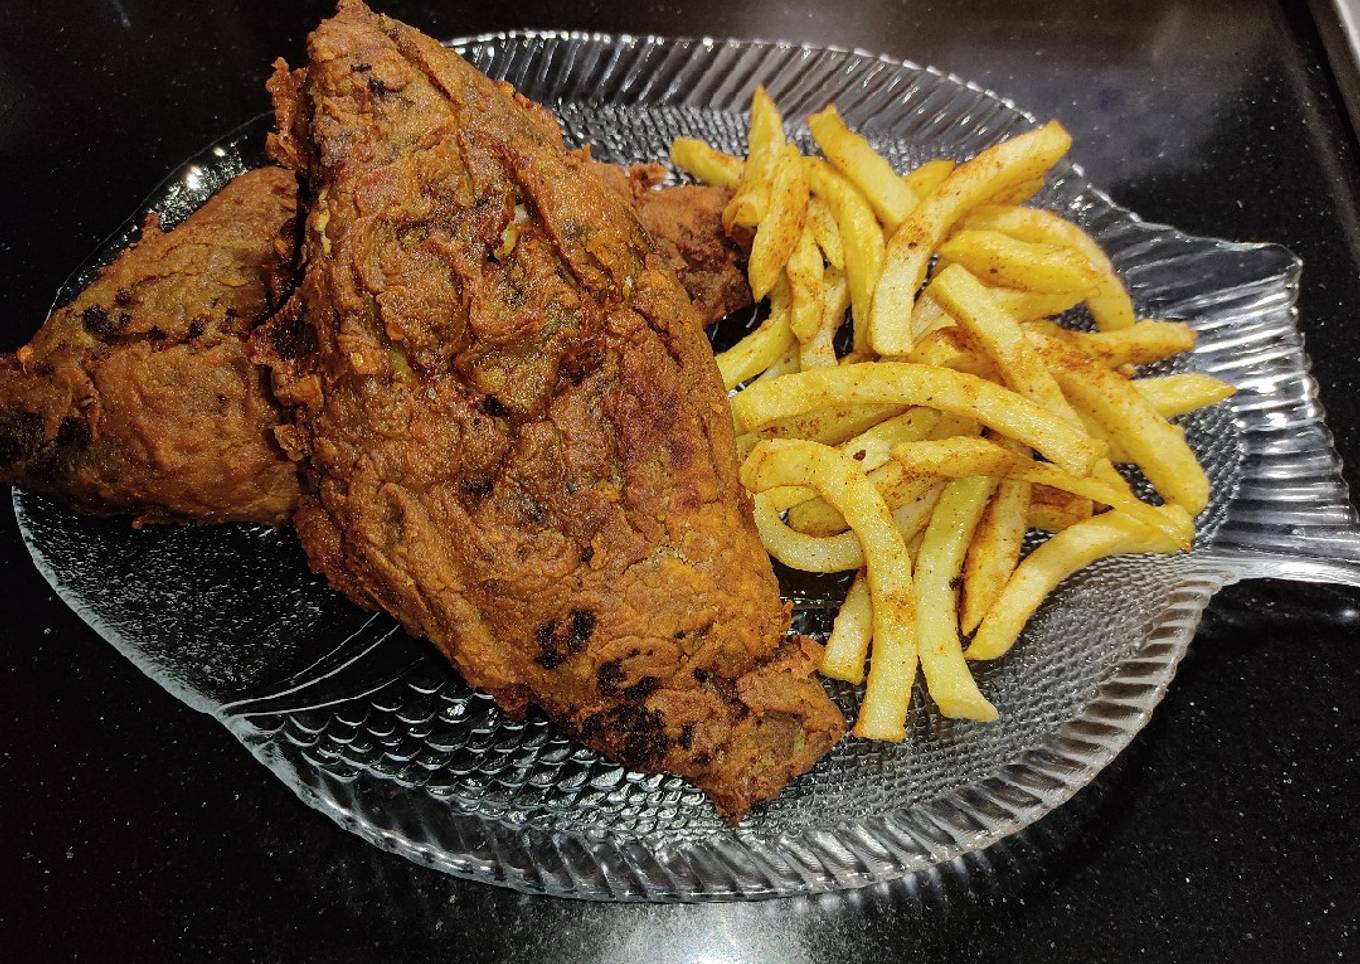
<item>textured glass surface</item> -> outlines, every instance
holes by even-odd
[[[64,599],[128,657],[180,699],[216,717],[305,801],[377,845],[429,866],[530,891],[609,899],[732,899],[855,887],[919,870],[1012,833],[1066,800],[1126,745],[1159,701],[1213,591],[1229,581],[1257,575],[1360,583],[1360,535],[1308,369],[1293,308],[1301,265],[1285,248],[1192,238],[1139,220],[1088,185],[1075,167],[1062,166],[1038,200],[1087,226],[1111,256],[1144,316],[1185,319],[1201,333],[1192,359],[1178,362],[1237,383],[1235,398],[1183,421],[1211,476],[1214,494],[1191,556],[1108,559],[1070,579],[1041,609],[1010,656],[976,668],[980,685],[1002,714],[994,725],[947,720],[918,692],[907,742],[893,746],[847,739],[772,804],[729,829],[698,792],[675,777],[631,773],[570,742],[541,720],[508,721],[485,695],[467,689],[430,646],[405,636],[388,618],[359,613],[308,572],[292,534],[247,526],[131,529],[125,522],[81,519],[35,496],[16,494],[16,512],[36,563]],[[995,95],[929,70],[857,53],[777,44],[521,33],[458,43],[474,64],[557,109],[569,138],[616,162],[663,159],[672,136],[690,134],[740,152],[751,90],[763,82],[783,109],[792,134],[810,147],[801,118],[831,100],[900,166],[941,153],[963,159],[1034,121]],[[173,224],[236,172],[257,164],[268,118],[259,118],[185,165],[149,201]],[[780,571],[801,629],[823,633],[846,580]],[[136,232],[130,221],[58,295],[64,300]],[[849,711],[857,694],[838,683],[836,698]]]

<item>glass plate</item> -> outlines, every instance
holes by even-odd
[[[1191,556],[1108,559],[1070,580],[1043,606],[1010,656],[976,668],[981,687],[1002,713],[994,725],[947,720],[918,692],[907,741],[899,746],[846,739],[776,801],[728,828],[698,791],[672,776],[628,772],[566,739],[541,719],[507,720],[486,695],[469,690],[427,644],[406,637],[388,617],[361,614],[309,573],[291,533],[247,526],[131,529],[125,522],[78,518],[38,497],[16,493],[15,509],[35,562],[65,601],[149,675],[191,706],[215,716],[304,801],[384,849],[441,870],[529,891],[588,898],[691,900],[753,898],[856,887],[910,873],[994,842],[1044,815],[1089,781],[1142,727],[1167,686],[1211,595],[1226,582],[1256,575],[1360,584],[1360,533],[1309,373],[1293,308],[1301,264],[1286,248],[1193,238],[1137,219],[1087,184],[1078,168],[1063,164],[1038,201],[1084,224],[1111,255],[1143,315],[1185,319],[1201,333],[1190,365],[1238,384],[1235,398],[1186,420],[1188,436],[1212,477],[1214,494]],[[900,166],[941,153],[961,159],[1035,122],[1007,101],[951,76],[869,54],[773,43],[536,33],[483,37],[454,43],[478,67],[557,109],[568,138],[616,162],[664,159],[672,136],[693,134],[738,153],[744,148],[745,112],[755,83],[767,85],[805,149],[810,146],[801,118],[830,101]],[[150,201],[173,224],[237,172],[262,162],[263,116],[191,160]],[[802,629],[824,633],[845,580],[780,572]],[[58,296],[64,300],[135,234],[135,220],[109,240]],[[857,694],[841,685],[832,693],[849,710]],[[736,320],[718,337],[733,338],[745,322]]]

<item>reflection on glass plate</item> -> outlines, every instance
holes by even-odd
[[[848,888],[907,874],[1011,834],[1069,798],[1127,744],[1161,697],[1213,591],[1238,578],[1269,575],[1360,584],[1360,534],[1307,368],[1293,307],[1301,265],[1285,248],[1197,239],[1139,220],[1090,187],[1076,168],[1064,165],[1038,200],[1085,225],[1110,253],[1145,316],[1185,319],[1201,333],[1191,364],[1240,386],[1235,399],[1186,420],[1188,436],[1212,478],[1214,495],[1191,556],[1108,559],[1071,579],[1041,609],[1012,655],[978,669],[979,684],[1003,715],[994,725],[945,720],[919,692],[907,742],[896,746],[848,739],[773,803],[729,829],[698,792],[675,777],[630,773],[565,739],[540,719],[509,721],[486,696],[466,688],[431,647],[407,637],[386,617],[361,614],[308,573],[291,534],[250,527],[131,529],[124,522],[80,519],[38,498],[19,493],[15,507],[34,560],[64,599],[135,663],[182,700],[217,717],[304,800],[366,839],[422,864],[531,891],[609,899],[732,899]],[[478,67],[557,109],[570,142],[591,144],[601,160],[664,159],[672,136],[700,136],[733,152],[744,149],[745,110],[756,82],[766,84],[807,149],[803,116],[831,101],[901,166],[941,153],[963,159],[1033,121],[994,95],[935,72],[862,54],[781,44],[519,33],[457,43]],[[151,201],[174,224],[235,173],[259,163],[268,118],[259,118],[191,161]],[[783,572],[784,589],[798,604],[798,627],[822,633],[845,580]],[[134,234],[131,222],[66,286],[64,299]],[[856,694],[843,686],[834,693],[848,710]]]

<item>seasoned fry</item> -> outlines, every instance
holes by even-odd
[[[690,174],[703,183],[735,189],[740,183],[743,166],[742,160],[715,149],[702,140],[681,137],[673,139],[670,150],[670,159],[676,167]]]
[[[827,640],[819,671],[825,676],[858,684],[864,681],[864,666],[872,636],[872,609],[866,575],[862,569],[855,577],[838,612]]]
[[[1033,485],[1023,481],[1008,479],[999,482],[975,531],[965,562],[960,613],[960,630],[967,635],[973,631],[999,595],[1018,563],[1032,503]]]
[[[1008,387],[1072,424],[1081,424],[1037,352],[1029,343],[1019,324],[999,307],[986,288],[965,268],[955,264],[944,269],[928,286],[927,293],[949,311],[979,349],[987,355],[1000,372],[1002,380]]]
[[[828,105],[824,110],[808,117],[809,129],[822,152],[835,168],[863,194],[879,220],[890,229],[896,229],[917,204],[918,198],[906,181],[897,175],[888,161],[872,148],[864,138],[848,129],[834,106]]]
[[[918,647],[928,692],[946,717],[991,721],[997,718],[997,709],[980,693],[963,657],[958,628],[955,584],[963,564],[966,549],[996,483],[994,479],[977,477],[956,479],[947,486],[934,511],[916,557],[915,579]]]
[[[1083,293],[1075,291],[1063,292],[1041,292],[989,286],[990,293],[999,306],[1018,321],[1025,322],[1059,315],[1081,303]]]
[[[1086,302],[1099,329],[1110,331],[1128,328],[1135,323],[1134,309],[1126,290],[1105,253],[1091,237],[1074,224],[1048,211],[1033,208],[990,206],[974,210],[964,221],[965,227],[1001,231],[1023,241],[1065,245],[1080,254],[1099,276],[1095,289]]]
[[[834,216],[823,200],[819,196],[810,196],[807,212],[807,221],[822,252],[827,263],[838,270],[844,270],[844,256],[840,231]]]
[[[748,154],[743,166],[738,186],[723,212],[722,221],[725,228],[730,230],[734,224],[754,229],[766,214],[770,188],[779,156],[785,145],[782,118],[762,85],[757,87],[752,100],[751,119],[748,135]]]
[[[934,191],[954,169],[956,165],[951,159],[937,158],[923,163],[908,173],[901,176],[903,180],[913,192],[918,201]]]
[[[837,445],[838,450],[856,460],[867,474],[890,460],[892,447],[902,442],[919,440],[927,437],[941,420],[939,413],[927,408],[917,407],[888,419]],[[769,490],[766,494],[771,496],[776,507],[782,510],[817,498],[815,490],[807,487]],[[831,534],[842,531],[846,528],[838,513],[826,506],[838,524],[833,527],[821,529],[793,524],[800,531],[816,534]]]
[[[905,355],[912,347],[910,320],[912,306],[933,251],[969,209],[1009,189],[1042,176],[1068,149],[1071,139],[1059,124],[1052,122],[992,147],[957,168],[916,207],[893,236],[885,252],[882,273],[874,293],[869,328],[870,344],[881,355]]]
[[[766,212],[757,225],[748,264],[748,275],[753,296],[758,300],[765,297],[773,288],[802,237],[808,198],[808,187],[801,156],[794,145],[785,145],[778,159],[769,192]]]
[[[957,232],[937,249],[942,259],[966,268],[974,275],[997,285],[1039,292],[1088,292],[1094,290],[1100,280],[1099,276],[1078,253],[1069,248],[1050,244],[1021,241],[1001,232],[969,229]]]
[[[1122,329],[1090,333],[1070,330],[1053,323],[1043,322],[1032,322],[1033,328],[1047,335],[1064,340],[1112,368],[1124,365],[1143,365],[1193,350],[1197,336],[1193,329],[1181,322],[1142,320]]]
[[[826,161],[816,158],[807,158],[804,162],[812,194],[824,202],[836,220],[843,250],[844,267],[850,291],[854,324],[854,347],[856,351],[865,351],[869,347],[868,327],[872,301],[883,263],[885,247],[881,231],[868,203],[852,184],[834,170]]]
[[[800,347],[795,343],[789,347],[777,360],[757,376],[757,380],[765,380],[774,378],[801,370]]]
[[[803,341],[800,359],[803,370],[835,366],[837,362],[834,345],[834,338],[844,321],[849,305],[849,290],[843,273],[831,266],[824,266],[822,276],[822,301],[817,329],[809,340]]]
[[[822,326],[825,303],[824,278],[824,265],[822,255],[816,244],[810,229],[805,225],[798,242],[785,267],[788,276],[792,297],[791,318],[790,322],[792,331],[801,344],[813,340]]]
[[[1105,445],[1014,392],[971,375],[909,363],[877,362],[797,373],[751,386],[731,400],[738,424],[756,430],[778,420],[838,403],[921,405],[973,419],[1006,436],[1026,444],[1074,475],[1086,475],[1105,452]]]
[[[753,331],[731,348],[717,355],[716,360],[725,385],[729,390],[760,373],[776,362],[795,342],[790,326],[790,294],[787,279],[781,277],[771,294],[769,316]],[[771,379],[765,384],[772,384],[775,380]]]
[[[1131,382],[1132,386],[1150,402],[1160,415],[1167,418],[1185,414],[1217,403],[1233,395],[1236,391],[1235,386],[1202,373],[1186,373],[1136,379]]]
[[[976,476],[1015,479],[1059,489],[1082,496],[1124,512],[1148,527],[1160,530],[1181,548],[1188,548],[1193,534],[1193,522],[1185,512],[1174,512],[1142,502],[1127,489],[1100,478],[1074,476],[1049,463],[1040,462],[1008,450],[994,442],[975,438],[956,438],[939,441],[922,441],[903,443],[893,448],[892,456],[911,474],[932,474],[954,479]]]
[[[1067,576],[1099,559],[1116,554],[1146,552],[1172,553],[1176,547],[1162,536],[1123,513],[1113,511],[1073,525],[1056,534],[1029,554],[1020,564],[1000,596],[980,625],[964,656],[969,659],[988,660],[1002,656],[1011,648],[1031,616],[1046,597]]]
[[[757,493],[753,500],[753,517],[763,545],[770,555],[789,567],[809,572],[835,573],[859,568],[864,565],[864,558],[859,540],[852,531],[843,531],[831,536],[818,536],[806,534],[793,529],[784,523],[770,493],[782,490],[786,486],[772,486],[770,491]],[[748,460],[757,453],[753,450]]]
[[[1092,500],[1046,486],[1036,485],[1031,487],[1031,502],[1027,520],[1027,527],[1055,533],[1093,516]]]
[[[1045,176],[1038,176],[1011,188],[1006,189],[990,199],[992,203],[1000,205],[1018,205],[1023,204],[1031,199],[1042,190],[1046,182]]]
[[[1082,352],[1059,340],[1031,333],[1040,340],[1042,355],[1066,396],[1078,410],[1090,416],[1112,441],[1130,456],[1161,495],[1169,502],[1180,505],[1195,516],[1208,504],[1209,481],[1185,440],[1182,432],[1168,422],[1128,381]]]
[[[899,741],[905,738],[905,723],[917,661],[915,601],[906,546],[886,506],[854,461],[828,447],[798,440],[768,440],[760,444],[741,466],[741,482],[755,493],[779,485],[811,485],[846,518],[862,545],[872,606],[873,655],[867,686],[853,733],[864,738]]]

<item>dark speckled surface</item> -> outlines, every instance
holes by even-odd
[[[1076,800],[1014,839],[927,877],[849,895],[746,905],[621,907],[532,898],[444,877],[374,850],[301,805],[214,723],[177,703],[87,630],[34,573],[5,508],[0,536],[0,830],[0,956],[7,960],[91,959],[712,961],[891,960],[1334,960],[1360,955],[1360,704],[1360,592],[1278,583],[1240,585],[1217,598],[1166,700],[1135,743]],[[1305,259],[1301,319],[1352,486],[1360,480],[1360,348],[1356,146],[1307,11],[1264,3],[980,3],[966,14],[932,3],[621,3],[391,3],[387,9],[441,37],[521,26],[768,37],[862,47],[931,63],[1003,92],[1037,114],[1058,116],[1076,135],[1075,158],[1123,205],[1198,234],[1286,243]],[[261,85],[274,54],[298,58],[302,37],[325,3],[161,4],[143,0],[7,4],[0,39],[0,274],[7,296],[0,347],[13,348],[39,322],[59,281],[183,157],[267,106]]]

